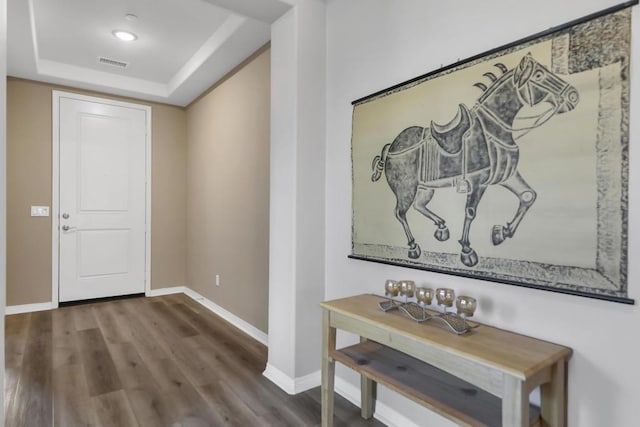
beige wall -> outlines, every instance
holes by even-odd
[[[7,84],[7,305],[33,304],[51,301],[51,217],[30,217],[30,205],[51,205],[52,90],[56,89],[134,102],[152,107],[152,239],[151,282],[153,288],[184,285],[186,281],[186,116],[184,109],[176,107],[127,99],[23,80],[9,78]]]
[[[151,242],[152,248],[151,257],[151,289],[186,285],[187,223],[187,197],[186,186],[187,150],[186,113],[184,109],[163,105],[152,105],[152,219]]]
[[[9,79],[7,83],[7,289],[6,304],[11,305],[45,302],[51,301],[51,217],[30,217],[30,205],[51,205],[51,122],[51,91],[42,86],[23,81]]]
[[[270,49],[264,48],[213,88],[185,109],[12,78],[8,78],[7,188],[7,305],[43,303],[51,301],[51,218],[30,217],[30,205],[51,205],[51,113],[51,90],[56,89],[133,102],[152,106],[152,237],[151,283],[153,289],[186,285],[266,333],[268,318],[269,199]],[[220,287],[215,286],[215,274],[220,275]]]
[[[188,162],[188,212],[188,286],[263,331],[267,332],[268,312],[269,187],[270,83],[270,51],[266,49],[259,53],[243,67],[187,108]],[[220,275],[220,287],[215,286],[215,274]]]

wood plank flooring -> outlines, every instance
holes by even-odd
[[[315,426],[320,424],[320,388],[294,396],[288,395],[262,376],[267,356],[267,348],[251,338],[186,296],[178,294],[153,298],[134,298],[67,307],[54,310],[6,316],[5,343],[5,426],[58,426],[63,427],[86,426],[124,427],[131,426],[194,426]],[[336,426],[382,426],[380,422],[361,420],[359,408],[336,395],[335,422]]]

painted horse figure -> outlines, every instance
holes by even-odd
[[[505,225],[494,225],[491,234],[493,245],[499,245],[507,238],[513,237],[521,221],[536,199],[536,193],[527,183],[518,171],[519,150],[514,132],[531,130],[543,124],[554,115],[567,112],[576,107],[579,97],[577,90],[544,67],[529,54],[524,57],[516,68],[509,70],[501,63],[495,65],[503,74],[498,78],[492,73],[483,74],[493,82],[488,87],[482,83],[475,84],[485,92],[471,109],[460,103],[458,115],[447,125],[438,125],[432,121],[429,127],[412,126],[402,131],[392,143],[384,146],[380,155],[374,158],[372,181],[377,181],[384,170],[389,185],[397,199],[395,215],[404,228],[409,244],[408,256],[413,259],[420,257],[421,251],[413,236],[406,218],[407,211],[412,206],[436,224],[435,238],[443,242],[449,238],[449,230],[444,220],[426,207],[434,195],[435,189],[454,186],[461,192],[467,193],[463,231],[460,241],[462,263],[470,268],[478,263],[478,257],[469,240],[470,226],[476,215],[478,205],[488,186],[498,184],[509,190],[519,198],[519,206],[512,220]],[[543,102],[551,104],[552,108],[536,117],[531,126],[515,129],[516,114],[526,105],[533,106]]]

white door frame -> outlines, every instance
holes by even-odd
[[[151,107],[149,106],[96,97],[61,91],[53,90],[52,95],[52,203],[51,212],[52,234],[52,308],[57,308],[59,304],[59,230],[60,216],[59,212],[60,180],[59,168],[60,164],[60,150],[59,129],[60,111],[59,107],[61,98],[66,98],[115,106],[138,109],[145,111],[146,125],[145,156],[146,160],[145,187],[145,294],[149,295],[151,289],[150,278],[151,250],[151,149]]]

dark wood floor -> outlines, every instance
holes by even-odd
[[[172,295],[158,298],[136,298],[61,308],[56,310],[7,316],[5,337],[6,365],[5,404],[6,426],[119,426],[314,426],[320,423],[320,395],[319,388],[291,397],[262,376],[267,356],[266,348],[186,296]],[[344,426],[383,425],[375,420],[365,421],[359,417],[359,409],[336,395],[335,424]]]

